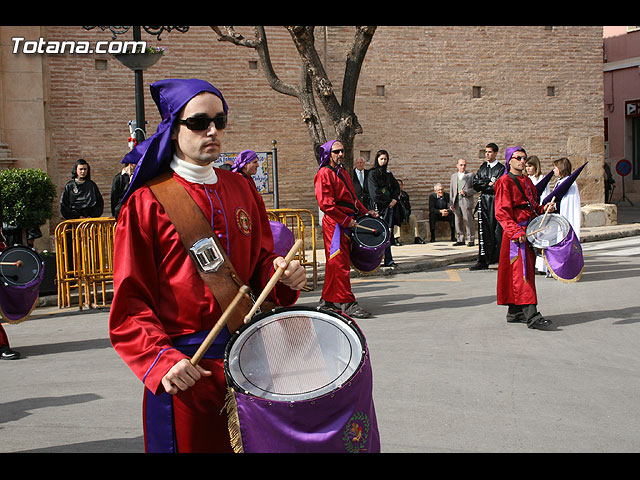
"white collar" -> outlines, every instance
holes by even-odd
[[[498,159],[494,160],[494,161],[490,163],[488,162],[489,167],[492,168],[498,163]]]
[[[193,164],[180,159],[174,154],[173,159],[169,167],[181,177],[190,182],[201,184],[213,184],[217,183],[218,179],[212,164],[203,166]]]

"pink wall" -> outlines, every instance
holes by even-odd
[[[604,60],[604,114],[608,122],[608,158],[604,159],[611,166],[617,186],[621,185],[620,178],[615,172],[615,166],[618,161],[623,158],[630,160],[632,154],[627,137],[629,126],[629,121],[625,116],[625,101],[640,99],[640,31],[627,32],[627,26],[604,26],[603,30]],[[634,180],[630,174],[625,179],[625,189],[629,197],[635,200],[640,198],[640,180]],[[612,201],[617,201],[621,192],[621,188],[617,188]]]

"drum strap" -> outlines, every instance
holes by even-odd
[[[531,211],[530,218],[532,218],[536,216],[536,215],[531,204],[522,187],[522,186],[516,176],[510,172],[509,171],[508,175],[514,182],[522,194],[527,206]]]
[[[231,262],[225,250],[220,243],[211,226],[200,209],[186,189],[173,178],[172,174],[168,172],[160,175],[147,183],[150,188],[164,209],[178,233],[185,248],[188,253],[193,245],[200,240],[210,238],[214,240],[224,260],[216,272],[205,272],[196,265],[196,269],[204,282],[208,287],[224,311],[232,301],[243,284]],[[244,324],[244,319],[252,307],[251,299],[247,296],[234,311],[228,322],[229,331],[233,332]]]

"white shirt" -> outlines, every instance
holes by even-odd
[[[212,164],[202,166],[193,164],[180,159],[174,154],[173,160],[170,164],[170,168],[174,171],[181,177],[190,182],[201,184],[216,184],[218,179]]]

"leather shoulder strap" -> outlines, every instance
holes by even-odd
[[[196,269],[224,311],[232,301],[239,289],[243,284],[232,264],[225,250],[220,243],[211,226],[200,209],[186,189],[175,180],[169,171],[158,176],[147,183],[155,196],[163,207],[173,225],[176,229],[187,252],[201,239],[212,238],[217,245],[224,261],[216,272],[204,272],[194,263]],[[227,325],[232,333],[243,325],[245,316],[251,310],[252,304],[250,297],[246,297],[235,310]]]

